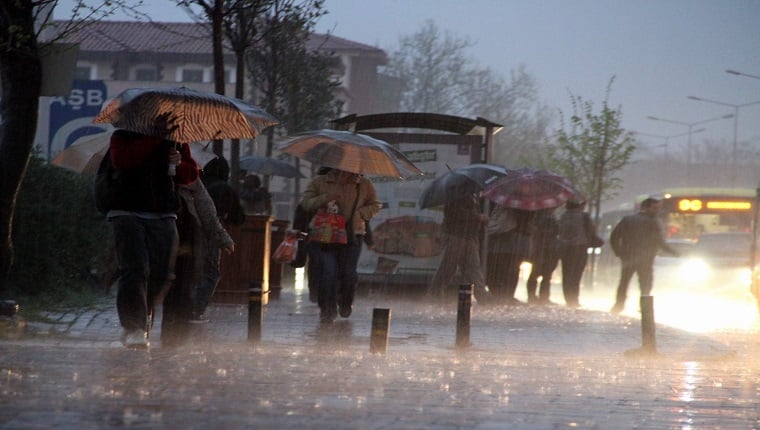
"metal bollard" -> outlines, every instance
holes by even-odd
[[[653,302],[653,296],[640,296],[641,323],[642,331],[642,352],[654,354],[656,351],[656,345],[655,324]]]
[[[248,341],[256,343],[261,342],[263,319],[263,310],[262,306],[263,300],[263,289],[260,281],[252,281],[249,285],[249,298],[248,321]]]
[[[373,312],[370,345],[370,352],[383,354],[387,351],[391,313],[390,309],[384,308],[374,308]]]
[[[462,284],[459,286],[458,299],[458,307],[456,333],[456,348],[464,348],[469,346],[470,342],[470,324],[472,299],[474,284]]]

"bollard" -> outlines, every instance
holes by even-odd
[[[470,323],[472,299],[474,284],[462,284],[459,286],[458,299],[458,307],[456,333],[456,348],[464,348],[469,346],[470,342]]]
[[[653,304],[653,296],[649,295],[640,297],[641,322],[642,332],[642,352],[652,354],[656,353],[656,345],[655,324]]]
[[[256,343],[260,342],[262,336],[263,314],[262,304],[263,302],[263,291],[261,281],[252,281],[249,285],[249,298],[248,321],[248,341]]]
[[[389,330],[391,313],[390,309],[384,308],[374,308],[373,312],[370,345],[370,352],[384,354],[387,350],[389,335]]]

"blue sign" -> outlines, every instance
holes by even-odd
[[[93,119],[100,111],[107,97],[107,88],[103,80],[75,80],[70,94],[66,97],[52,97],[50,103],[48,152],[50,156],[61,151],[69,146],[74,141],[83,136],[101,132],[107,128],[106,126],[92,123]]]

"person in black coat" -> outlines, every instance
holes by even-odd
[[[675,256],[679,255],[677,251],[670,247],[666,242],[657,215],[662,207],[662,201],[652,198],[647,198],[641,203],[640,210],[637,214],[625,216],[615,227],[610,236],[610,244],[615,254],[621,261],[621,275],[616,294],[616,301],[610,312],[617,314],[624,310],[628,286],[634,273],[637,273],[641,296],[647,296],[651,294],[653,283],[653,263],[659,248]]]
[[[548,209],[537,212],[535,228],[532,238],[531,257],[532,268],[526,284],[528,296],[528,303],[550,304],[551,282],[552,275],[558,264],[559,260],[557,238],[559,228],[558,222],[553,213],[554,209]],[[539,277],[541,279],[539,288]]]

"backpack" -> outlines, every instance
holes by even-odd
[[[97,210],[103,214],[107,214],[113,207],[115,196],[119,188],[118,183],[118,179],[119,175],[117,171],[111,163],[110,150],[109,148],[100,163],[95,177],[94,188],[94,197]]]

